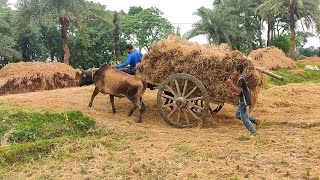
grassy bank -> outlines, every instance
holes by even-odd
[[[297,64],[298,68],[296,69],[290,69],[292,70],[284,69],[276,70],[273,72],[284,77],[284,80],[282,81],[272,78],[268,77],[268,82],[275,85],[284,85],[290,83],[297,83],[312,82],[316,82],[314,83],[320,82],[320,71],[312,70],[305,69],[305,65],[307,65],[307,63],[299,62]]]
[[[1,164],[11,164],[24,161],[28,159],[35,159],[49,153],[58,143],[69,141],[73,139],[85,137],[90,135],[90,131],[95,131],[95,121],[91,118],[78,111],[68,111],[63,113],[59,113],[47,110],[43,111],[35,111],[28,109],[24,109],[17,107],[0,104],[0,135],[1,139],[0,158]]]

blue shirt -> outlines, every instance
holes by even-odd
[[[127,58],[125,62],[116,66],[117,69],[123,68],[130,64],[130,67],[129,68],[131,72],[135,72],[136,70],[136,64],[140,63],[141,62],[142,54],[142,53],[135,51],[134,51],[130,53]]]

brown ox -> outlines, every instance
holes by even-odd
[[[88,106],[91,107],[94,99],[96,95],[100,92],[104,94],[110,94],[110,100],[112,107],[112,112],[115,113],[116,109],[114,103],[114,97],[120,97],[118,98],[127,97],[135,106],[129,111],[128,116],[131,116],[135,109],[138,108],[140,111],[139,116],[136,122],[141,123],[142,116],[145,111],[145,106],[142,100],[142,96],[146,89],[146,82],[135,76],[130,75],[113,68],[106,64],[104,64],[95,72],[88,70],[83,71],[80,77],[79,84],[80,86],[94,84],[95,88]]]

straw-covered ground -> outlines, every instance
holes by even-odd
[[[137,112],[130,119],[125,115],[131,106],[127,99],[116,99],[117,113],[112,115],[108,97],[100,94],[96,97],[92,109],[86,107],[94,87],[79,87],[21,94],[14,94],[0,97],[0,102],[30,108],[37,110],[47,108],[59,111],[74,109],[82,111],[95,119],[99,126],[109,131],[109,135],[92,138],[82,138],[57,144],[49,154],[44,155],[39,159],[0,167],[0,177],[6,179],[246,179],[320,179],[320,102],[320,83],[305,83],[301,84],[290,84],[283,86],[276,86],[261,90],[256,109],[252,112],[252,116],[265,119],[266,123],[259,131],[261,135],[255,139],[248,139],[248,133],[240,121],[234,118],[233,114],[235,107],[227,104],[218,114],[208,118],[202,129],[176,129],[167,125],[160,116],[156,108],[156,91],[147,91],[143,98],[147,106],[147,110],[140,125],[134,122]]]

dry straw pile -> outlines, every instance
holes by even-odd
[[[77,86],[79,77],[81,71],[74,69],[70,66],[63,63],[53,62],[54,63],[34,62],[21,62],[17,63],[10,63],[0,70],[1,85],[0,90],[0,95],[10,94],[39,91],[42,90],[50,90],[60,88]]]
[[[252,60],[255,65],[264,67],[272,70],[281,69],[288,69],[297,68],[297,67],[294,61],[285,55],[285,53],[281,50],[275,47],[265,47],[267,48],[263,48],[255,50],[250,53],[248,57]]]
[[[320,57],[308,57],[302,60],[299,60],[296,62],[301,63],[308,65],[307,64],[311,65],[315,65],[320,66]]]
[[[259,90],[263,83],[262,76],[254,67],[251,61],[246,58],[241,52],[230,50],[228,46],[223,44],[219,46],[205,45],[201,45],[189,42],[187,40],[172,36],[165,40],[161,41],[158,43],[153,45],[150,51],[143,56],[142,63],[137,66],[138,74],[154,84],[161,84],[169,75],[177,73],[184,73],[191,74],[202,82],[208,91],[211,98],[218,102],[223,102],[233,104],[238,104],[238,99],[237,94],[233,91],[225,81],[233,75],[235,64],[243,63],[246,67],[244,75],[248,83],[253,101],[253,107],[257,99],[257,97]],[[237,79],[233,79],[236,84]]]

